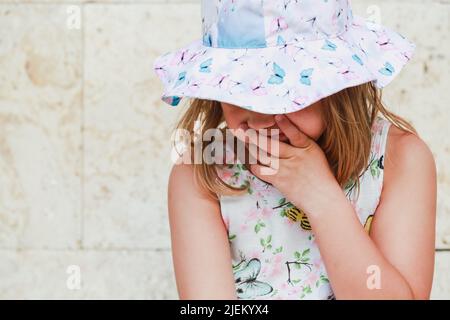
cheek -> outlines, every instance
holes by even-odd
[[[223,107],[222,107],[224,118],[228,128],[233,129],[237,129],[241,123],[245,120],[245,118],[237,108]]]
[[[325,129],[325,125],[321,113],[307,110],[307,108],[295,114],[292,114],[290,118],[293,123],[303,132],[311,138],[315,140],[319,139]]]
[[[228,116],[224,115],[225,120],[228,128],[232,129],[236,129],[239,127],[241,120],[240,122],[239,118],[235,116],[237,115],[232,115],[232,114]]]

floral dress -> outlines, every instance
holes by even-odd
[[[273,186],[259,179],[239,163],[217,168],[220,179],[234,186],[250,185],[247,194],[236,196],[220,196],[221,215],[227,228],[232,256],[232,263],[237,295],[239,299],[335,299],[320,252],[306,215],[294,206]],[[383,118],[377,117],[372,126],[372,137],[370,158],[367,166],[360,176],[360,192],[357,198],[355,184],[350,181],[343,190],[354,208],[362,225],[369,231],[372,219],[379,202],[383,181],[383,162],[388,131],[391,123]]]

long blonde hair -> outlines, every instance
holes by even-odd
[[[371,144],[371,127],[378,114],[382,114],[385,118],[398,128],[417,135],[416,131],[412,125],[404,119],[387,110],[381,100],[382,92],[370,82],[358,86],[347,88],[320,101],[324,104],[324,120],[327,125],[324,132],[317,142],[324,152],[334,176],[340,185],[344,187],[351,183],[355,184],[358,194],[360,189],[359,177],[368,164]],[[202,133],[209,129],[219,128],[225,122],[220,102],[195,98],[189,101],[187,110],[183,113],[175,129],[183,129],[191,135],[190,141],[194,141],[195,122],[200,123],[199,132]],[[219,178],[216,169],[217,164],[207,164],[203,160],[201,164],[193,164],[195,180],[215,197],[226,194],[231,195],[246,192],[248,186],[238,188],[227,184]],[[207,142],[202,142],[201,151],[206,147]]]

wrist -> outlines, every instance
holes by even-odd
[[[317,205],[313,208],[306,214],[312,219],[323,219],[330,216],[335,216],[341,212],[348,212],[353,209],[344,192],[335,179],[331,182],[323,185],[323,186],[320,190],[320,197],[318,198]]]

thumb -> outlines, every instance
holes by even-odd
[[[266,166],[255,164],[251,164],[250,167],[251,172],[257,177],[262,180],[272,184],[273,179],[277,171],[276,169]]]

